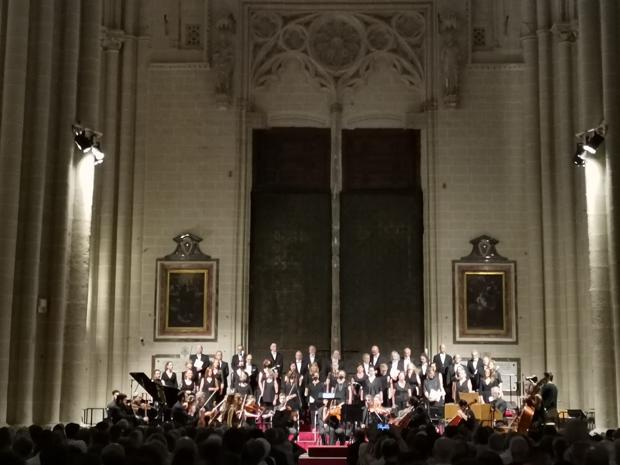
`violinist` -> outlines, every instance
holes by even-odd
[[[243,411],[241,416],[242,424],[244,421],[247,425],[252,426],[256,425],[256,421],[261,417],[265,410],[257,404],[256,399],[253,395],[249,395],[246,399],[245,405],[243,407]]]
[[[176,428],[182,427],[188,424],[190,418],[187,413],[186,407],[187,405],[186,400],[186,396],[185,391],[179,391],[177,398],[177,402],[173,406],[171,410],[171,414],[173,422]]]
[[[334,445],[338,441],[341,445],[345,445],[345,431],[341,424],[341,413],[340,406],[333,405],[329,400],[325,399],[324,398],[322,406],[317,410],[317,428],[320,434],[322,444]]]
[[[285,429],[297,439],[298,433],[297,423],[298,419],[298,412],[292,409],[288,402],[286,393],[279,393],[278,403],[273,413],[272,426],[275,428],[283,428]]]
[[[380,394],[375,396],[369,395],[366,396],[366,403],[363,412],[363,421],[366,426],[379,423],[386,423],[390,414],[390,409],[383,406],[382,403],[382,397]]]
[[[222,423],[229,427],[238,427],[241,419],[242,410],[244,399],[239,393],[237,393],[227,397],[227,401],[225,407],[222,412]]]

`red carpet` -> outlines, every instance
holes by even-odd
[[[300,432],[297,444],[308,451],[299,458],[299,465],[345,465],[346,461],[347,447],[337,445],[333,446],[327,445],[320,445],[318,436],[311,432]]]

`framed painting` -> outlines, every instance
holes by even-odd
[[[497,254],[494,247],[497,241],[487,236],[482,236],[472,241],[477,249],[480,241],[486,242],[487,247],[483,247],[481,254],[479,250],[467,257],[453,261],[454,335],[454,343],[517,343],[516,278],[516,263]]]
[[[196,243],[192,244],[180,245],[182,251],[194,252],[190,254],[179,254],[179,249],[173,254],[157,260],[156,267],[156,278],[155,341],[171,340],[186,341],[216,340],[217,304],[218,261],[200,253],[197,247],[197,236],[181,235],[174,239],[193,239]]]

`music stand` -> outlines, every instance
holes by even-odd
[[[355,422],[361,423],[363,420],[363,410],[361,405],[350,405],[346,404],[342,406],[342,418],[345,423],[357,423]]]

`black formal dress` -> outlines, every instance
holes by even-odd
[[[177,377],[175,372],[173,372],[169,375],[167,371],[164,371],[161,376],[161,379],[164,385],[165,386],[169,387],[178,388],[178,386]]]

